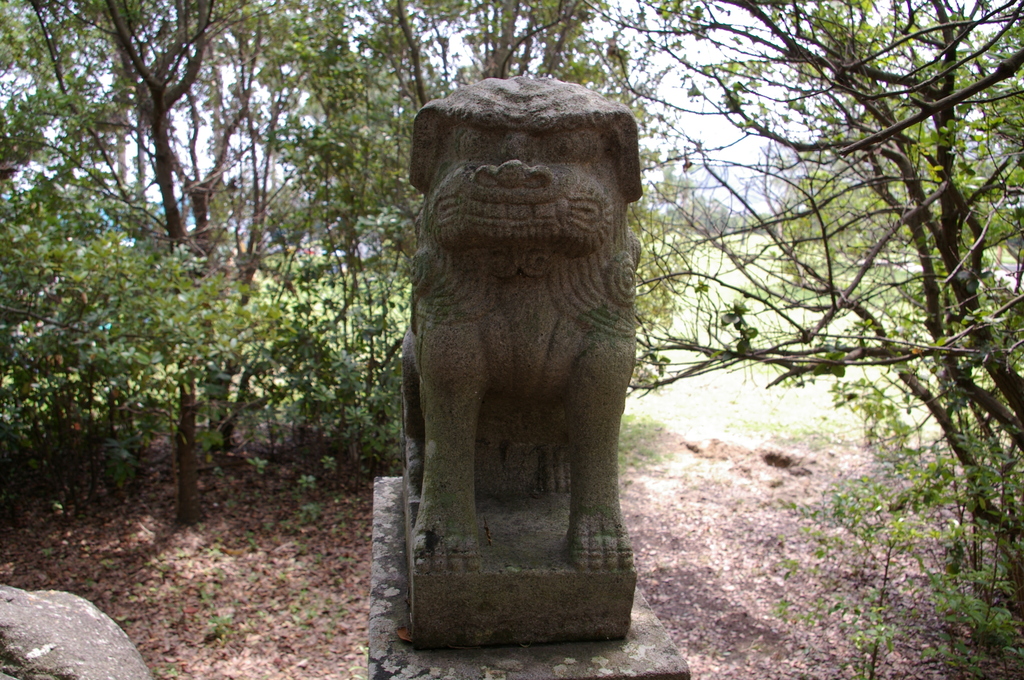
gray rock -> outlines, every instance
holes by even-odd
[[[69,593],[57,591],[27,591],[0,585],[0,680],[9,680],[9,676],[19,680],[152,680],[152,676],[138,651],[117,624],[89,601]]]
[[[629,109],[579,86],[550,79],[486,79],[426,105],[415,120],[411,179],[426,198],[417,229],[412,320],[403,350],[408,559],[411,577],[412,637],[417,647],[621,638],[628,631],[636,578],[630,541],[621,516],[618,494],[617,446],[620,421],[635,356],[635,277],[640,245],[626,223],[626,206],[641,196],[637,126]]]

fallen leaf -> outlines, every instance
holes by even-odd
[[[406,642],[412,642],[412,638],[409,629],[405,627],[397,629],[396,633],[400,639]]]

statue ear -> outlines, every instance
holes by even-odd
[[[617,115],[613,126],[614,137],[618,147],[616,155],[618,162],[617,170],[620,187],[624,200],[629,203],[639,200],[643,195],[640,167],[637,126],[632,114]]]
[[[428,105],[419,111],[414,121],[410,171],[410,179],[413,186],[425,195],[430,187],[436,168],[440,151],[445,140],[446,118]]]

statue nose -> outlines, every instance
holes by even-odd
[[[530,166],[519,160],[515,159],[507,161],[499,166],[490,165],[482,166],[476,170],[473,176],[473,181],[483,187],[542,189],[550,185],[552,181],[552,172],[544,166]]]

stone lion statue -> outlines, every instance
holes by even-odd
[[[641,196],[636,120],[628,109],[580,86],[549,79],[514,78],[507,80],[489,79],[427,104],[415,119],[411,173],[412,184],[426,195],[418,225],[411,326],[403,346],[407,485],[417,510],[410,537],[411,562],[419,573],[479,571],[484,528],[478,524],[475,496],[482,486],[502,487],[502,472],[481,473],[483,448],[499,459],[523,440],[535,462],[520,493],[567,492],[570,500],[565,545],[569,562],[582,570],[632,570],[632,554],[618,499],[617,444],[626,391],[634,367],[635,339],[634,292],[639,243],[626,224],[626,206]],[[504,434],[493,434],[487,422],[498,423]]]

